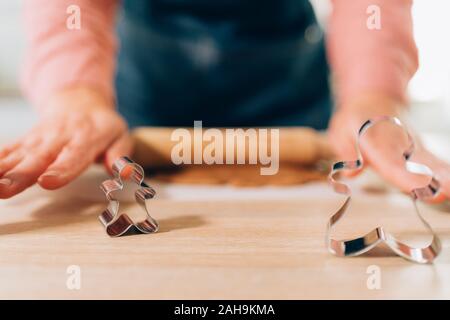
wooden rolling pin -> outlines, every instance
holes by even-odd
[[[332,154],[325,135],[309,128],[303,127],[284,127],[279,130],[279,163],[291,163],[303,165],[310,165],[322,159],[330,159]],[[135,144],[135,151],[133,158],[135,161],[145,167],[165,167],[174,165],[171,156],[174,147],[180,147],[181,139],[172,135],[177,128],[163,127],[144,127],[133,130],[132,134]],[[199,135],[194,138],[194,128],[182,128],[189,133],[192,159],[194,158],[195,149],[204,151],[206,147],[210,144],[212,140],[204,141],[203,137],[199,139]],[[223,162],[226,163],[225,158],[227,154],[234,154],[236,159],[237,154],[236,143],[232,144],[227,144],[226,134],[224,129],[219,129],[222,134],[223,140]],[[272,142],[271,137],[270,128],[268,128],[265,137],[268,144],[268,154],[270,154]],[[249,155],[248,148],[250,144],[249,140],[245,140],[245,163],[249,163]],[[235,132],[238,138],[245,138],[245,128]],[[259,140],[260,133],[259,129],[254,129]],[[209,129],[204,128],[203,133]]]

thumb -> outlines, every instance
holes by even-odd
[[[357,140],[356,136],[353,136],[351,131],[344,127],[337,128],[335,126],[329,133],[329,140],[331,144],[338,161],[356,161],[358,158],[357,146],[356,144]],[[363,170],[361,169],[357,170],[346,170],[342,171],[342,174],[347,177],[352,177],[357,175]]]
[[[424,186],[428,183],[430,178],[428,176],[414,173],[407,170],[405,160],[403,154],[402,149],[397,147],[386,145],[386,147],[380,147],[376,148],[372,146],[370,149],[366,149],[364,150],[372,167],[386,180],[396,186],[404,192],[410,193],[413,189]]]
[[[108,149],[105,153],[104,160],[104,164],[108,172],[111,173],[111,169],[114,162],[119,158],[125,156],[130,156],[132,152],[133,148],[133,142],[131,137],[128,132],[122,135],[116,140],[114,142]]]

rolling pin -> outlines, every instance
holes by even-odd
[[[331,149],[324,134],[310,128],[302,127],[284,127],[279,129],[279,163],[290,163],[302,165],[310,165],[315,163],[319,160],[332,158],[332,154]],[[133,130],[132,135],[135,145],[133,159],[138,163],[145,167],[166,167],[174,165],[171,155],[174,147],[179,146],[183,139],[173,136],[174,131],[180,128],[160,127],[141,127]],[[182,128],[192,137],[186,141],[190,142],[192,159],[196,148],[202,152],[202,153],[212,140],[205,141],[202,136],[199,141],[198,135],[194,138],[194,128]],[[237,148],[236,143],[227,143],[225,128],[220,128],[220,132],[223,138],[223,162],[225,163],[226,154],[232,152],[237,158]],[[267,128],[267,135],[262,136],[267,140],[267,153],[270,154],[273,142],[271,138],[271,128]],[[245,140],[245,163],[249,163],[249,154],[248,149],[250,145],[249,140]],[[242,128],[239,132],[235,130],[235,138],[244,138],[246,128]],[[254,129],[259,140],[262,131],[258,129]],[[205,133],[209,129],[205,128],[201,134]]]

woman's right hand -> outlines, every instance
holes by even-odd
[[[130,154],[132,150],[132,143],[126,123],[122,117],[117,113],[112,103],[107,102],[100,94],[90,88],[76,88],[65,90],[56,94],[41,108],[42,112],[40,120],[36,126],[16,142],[0,149],[0,198],[10,198],[36,183],[46,189],[56,189],[65,185],[81,174],[90,164],[99,159],[103,159],[107,168],[110,168],[115,159],[121,156]]]

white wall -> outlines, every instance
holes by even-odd
[[[414,99],[418,101],[428,101],[445,100],[450,106],[450,17],[450,1],[436,0],[416,0],[414,4],[413,17],[415,24],[415,36],[416,42],[419,48],[420,68],[410,85],[410,90]]]
[[[0,94],[9,94],[17,92],[17,75],[24,47],[24,39],[20,12],[22,3],[22,0],[0,0],[0,42],[1,46],[0,53]]]

